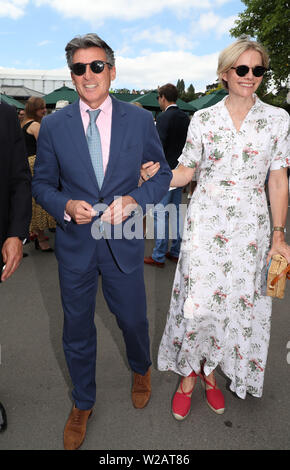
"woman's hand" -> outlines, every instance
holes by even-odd
[[[142,165],[140,171],[140,175],[143,182],[145,182],[151,178],[159,171],[160,167],[160,163],[158,162],[155,163],[152,161],[148,162],[147,162]]]
[[[281,168],[278,170],[274,170],[270,171],[268,186],[270,199],[273,226],[281,226],[285,227],[288,207],[288,187],[287,168]],[[267,258],[267,264],[273,255],[279,254],[285,257],[288,263],[290,263],[290,246],[285,241],[285,236],[283,232],[277,231],[273,231],[272,245]]]
[[[279,254],[286,258],[287,262],[290,263],[290,246],[286,243],[284,239],[280,238],[274,239],[273,237],[273,240],[271,248],[268,254],[267,260],[267,264],[268,264],[272,256],[276,254]]]

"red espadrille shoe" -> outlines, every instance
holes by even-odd
[[[191,395],[194,389],[196,382],[194,384],[192,389],[188,392],[184,392],[183,389],[183,382],[184,378],[183,376],[180,383],[181,393],[177,391],[174,396],[172,402],[172,412],[174,417],[178,420],[184,420],[188,415],[190,411],[191,401]],[[187,377],[197,377],[197,376],[193,370],[190,375]]]
[[[224,397],[220,389],[217,388],[216,380],[213,386],[206,378],[203,372],[202,371],[199,375],[202,380],[202,383],[205,389],[206,399],[208,405],[215,413],[219,414],[223,414],[225,409],[225,402]],[[211,388],[209,389],[205,388],[207,384]]]

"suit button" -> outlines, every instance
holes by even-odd
[[[100,203],[104,202],[104,198],[103,197],[99,199],[99,202],[102,202]]]

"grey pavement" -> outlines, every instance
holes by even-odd
[[[153,365],[152,370],[152,398],[144,410],[135,410],[131,403],[130,393],[132,377],[127,363],[122,335],[113,316],[105,304],[100,286],[97,297],[96,322],[98,332],[97,399],[93,415],[89,421],[86,440],[81,448],[85,450],[221,450],[228,449],[239,450],[276,449],[285,450],[290,448],[290,407],[289,403],[290,375],[290,282],[284,299],[273,302],[272,329],[263,398],[257,399],[249,395],[243,401],[229,391],[227,379],[220,371],[217,375],[218,384],[225,394],[226,410],[223,415],[217,415],[210,410],[205,401],[202,387],[199,382],[192,397],[191,415],[183,422],[177,422],[171,415],[171,400],[178,383],[176,374],[159,372],[156,365],[158,348],[166,319],[175,267],[174,263],[167,260],[165,270],[145,265],[145,272]],[[0,450],[63,450],[63,429],[72,405],[70,396],[71,386],[63,354],[61,337],[63,319],[58,282],[57,265],[54,254],[42,253],[29,244],[24,249],[29,255],[11,279],[0,286],[0,334],[1,354],[0,377],[0,399],[6,408],[8,416],[8,429],[0,435]],[[148,257],[152,252],[153,240],[147,240],[145,253]],[[290,215],[286,224],[290,234]]]

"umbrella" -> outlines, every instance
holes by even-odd
[[[225,89],[222,88],[207,95],[203,96],[202,97],[192,101],[189,103],[197,109],[203,109],[213,105],[222,100],[228,93]]]
[[[55,105],[59,100],[67,101],[71,103],[75,102],[78,98],[78,94],[77,93],[74,89],[64,86],[60,88],[59,88],[48,94],[43,97],[47,105]]]
[[[1,93],[0,96],[0,102],[2,101],[8,104],[17,108],[18,109],[24,109],[25,107],[22,103],[7,95]]]

